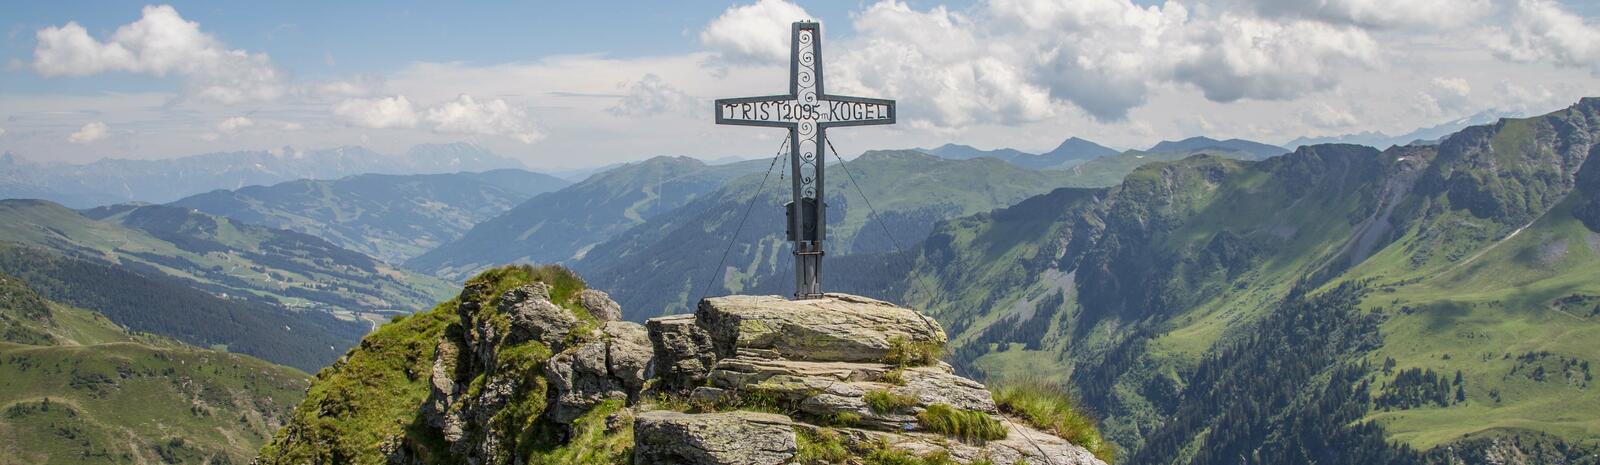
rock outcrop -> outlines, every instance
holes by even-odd
[[[937,323],[910,309],[862,297],[831,294],[820,300],[793,301],[771,296],[731,296],[705,299],[695,314],[663,317],[641,324],[617,320],[619,306],[602,292],[587,290],[577,275],[558,267],[505,267],[474,277],[455,300],[381,328],[341,363],[322,372],[297,414],[296,426],[285,428],[261,459],[262,464],[345,463],[516,465],[611,463],[702,465],[1009,463],[1104,465],[1085,449],[1008,418],[984,385],[956,374],[937,358],[947,336]]]
[[[703,300],[694,316],[681,315],[658,318],[647,323],[655,350],[660,390],[686,395],[693,409],[709,411],[749,408],[792,412],[793,417],[767,418],[761,425],[787,424],[807,434],[823,434],[840,439],[848,449],[863,452],[887,448],[915,455],[941,454],[960,462],[1087,464],[1102,464],[1085,448],[1003,417],[985,385],[954,374],[950,366],[927,357],[911,357],[905,352],[944,345],[946,336],[939,324],[910,309],[863,297],[831,294],[820,300],[792,301],[773,296],[728,296]],[[635,463],[751,464],[784,463],[767,457],[702,454],[700,450],[719,450],[720,444],[682,446],[686,442],[699,445],[714,423],[735,439],[755,428],[740,422],[742,417],[701,416],[651,412],[639,416],[635,424]],[[987,418],[1004,431],[1001,438],[952,438],[930,429],[922,417],[932,406]]]
[[[823,299],[792,301],[776,296],[730,296],[703,300],[695,314],[698,324],[707,330],[719,354],[731,354],[736,349],[768,350],[786,359],[856,362],[880,361],[889,355],[895,341],[931,343],[941,345],[946,342],[946,336],[938,324],[912,310],[869,298],[840,294],[830,294]]]
[[[423,418],[429,427],[435,428],[452,453],[471,463],[492,464],[515,463],[512,450],[530,421],[541,421],[553,426],[558,435],[565,435],[564,428],[598,404],[612,399],[635,403],[644,389],[653,353],[645,328],[637,323],[601,320],[590,312],[618,307],[604,293],[584,291],[576,299],[581,312],[551,302],[551,287],[540,281],[514,287],[498,296],[484,295],[493,291],[491,283],[471,283],[464,289],[455,310],[460,324],[452,326],[438,342],[429,384],[431,391],[424,406]],[[391,455],[391,462],[407,462],[408,458]],[[505,414],[519,411],[537,418]]]

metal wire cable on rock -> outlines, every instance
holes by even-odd
[[[728,256],[738,239],[744,225],[754,207],[756,202],[764,191],[765,185],[777,163],[782,157],[789,142],[789,138],[784,138],[767,171],[763,176],[756,192],[746,201],[747,205],[744,212],[741,216],[732,237],[728,240],[728,244],[717,266],[710,270],[700,295],[701,300],[705,299],[709,292],[710,287],[716,272],[724,267]]]

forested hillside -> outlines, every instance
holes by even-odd
[[[192,282],[166,276],[141,274],[125,268],[14,244],[0,243],[0,271],[20,277],[45,298],[93,311],[130,330],[167,336],[196,346],[223,349],[310,371],[334,360],[369,329],[369,323],[343,320],[325,312],[300,312],[261,302],[221,298],[195,288]]]
[[[789,183],[778,172],[766,177],[766,187],[756,196],[764,177],[759,174],[737,180],[672,213],[633,228],[598,247],[572,266],[586,274],[594,285],[611,291],[636,320],[690,310],[711,279],[710,294],[791,294],[793,285],[789,244],[785,237],[782,204],[788,200]],[[827,232],[830,257],[878,253],[909,245],[925,236],[938,220],[995,209],[1069,183],[1070,175],[1063,171],[1032,171],[995,159],[949,160],[911,151],[870,152],[843,165],[831,165],[826,185],[829,228]],[[868,221],[874,209],[883,224]],[[725,263],[721,260],[724,250],[729,251]]]
[[[54,251],[79,258],[114,264],[145,275],[173,277],[193,281],[198,288],[226,297],[287,305],[302,309],[356,313],[409,311],[434,303],[449,285],[427,276],[404,271],[309,235],[249,224],[175,207],[143,205],[121,205],[76,212],[43,200],[0,200],[0,236],[9,241]]]
[[[664,213],[670,212],[738,177],[765,169],[770,164],[765,160],[740,162],[723,165],[708,165],[696,159],[685,157],[657,157],[604,171],[563,189],[537,196],[498,216],[475,226],[460,238],[406,262],[407,268],[458,281],[486,268],[508,263],[564,263],[580,259],[597,245],[632,227]]]
[[[246,463],[269,435],[287,421],[289,410],[301,400],[306,383],[306,373],[239,355],[193,348],[161,337],[127,331],[95,312],[42,299],[21,279],[0,272],[0,463],[37,464],[117,463],[121,464]]]

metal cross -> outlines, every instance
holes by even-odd
[[[796,260],[796,299],[810,299],[823,297],[820,280],[826,219],[826,204],[823,200],[824,158],[826,146],[826,130],[831,127],[891,124],[895,123],[895,102],[891,100],[828,95],[824,92],[819,23],[802,21],[792,24],[791,77],[788,95],[721,99],[715,102],[717,124],[781,127],[788,128],[792,177],[792,201],[785,205],[788,222],[788,240],[793,241]]]

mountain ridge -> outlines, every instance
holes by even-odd
[[[333,180],[297,180],[266,186],[250,186],[234,190],[218,190],[182,198],[167,205],[197,209],[207,213],[265,226],[311,234],[390,263],[401,263],[445,243],[459,238],[474,225],[493,217],[538,194],[559,189],[571,184],[558,178],[523,170],[504,169],[475,173],[404,175],[360,174]]]
[[[302,179],[327,179],[367,173],[394,174],[415,174],[468,171],[484,171],[503,168],[524,168],[521,162],[494,154],[479,146],[467,143],[417,145],[398,155],[384,155],[359,146],[345,146],[325,149],[303,150],[287,147],[273,150],[220,152],[165,159],[104,159],[81,165],[28,163],[12,157],[9,163],[0,163],[0,198],[28,197],[54,199],[61,203],[80,208],[135,201],[165,203],[190,195],[221,189],[230,189]]]

